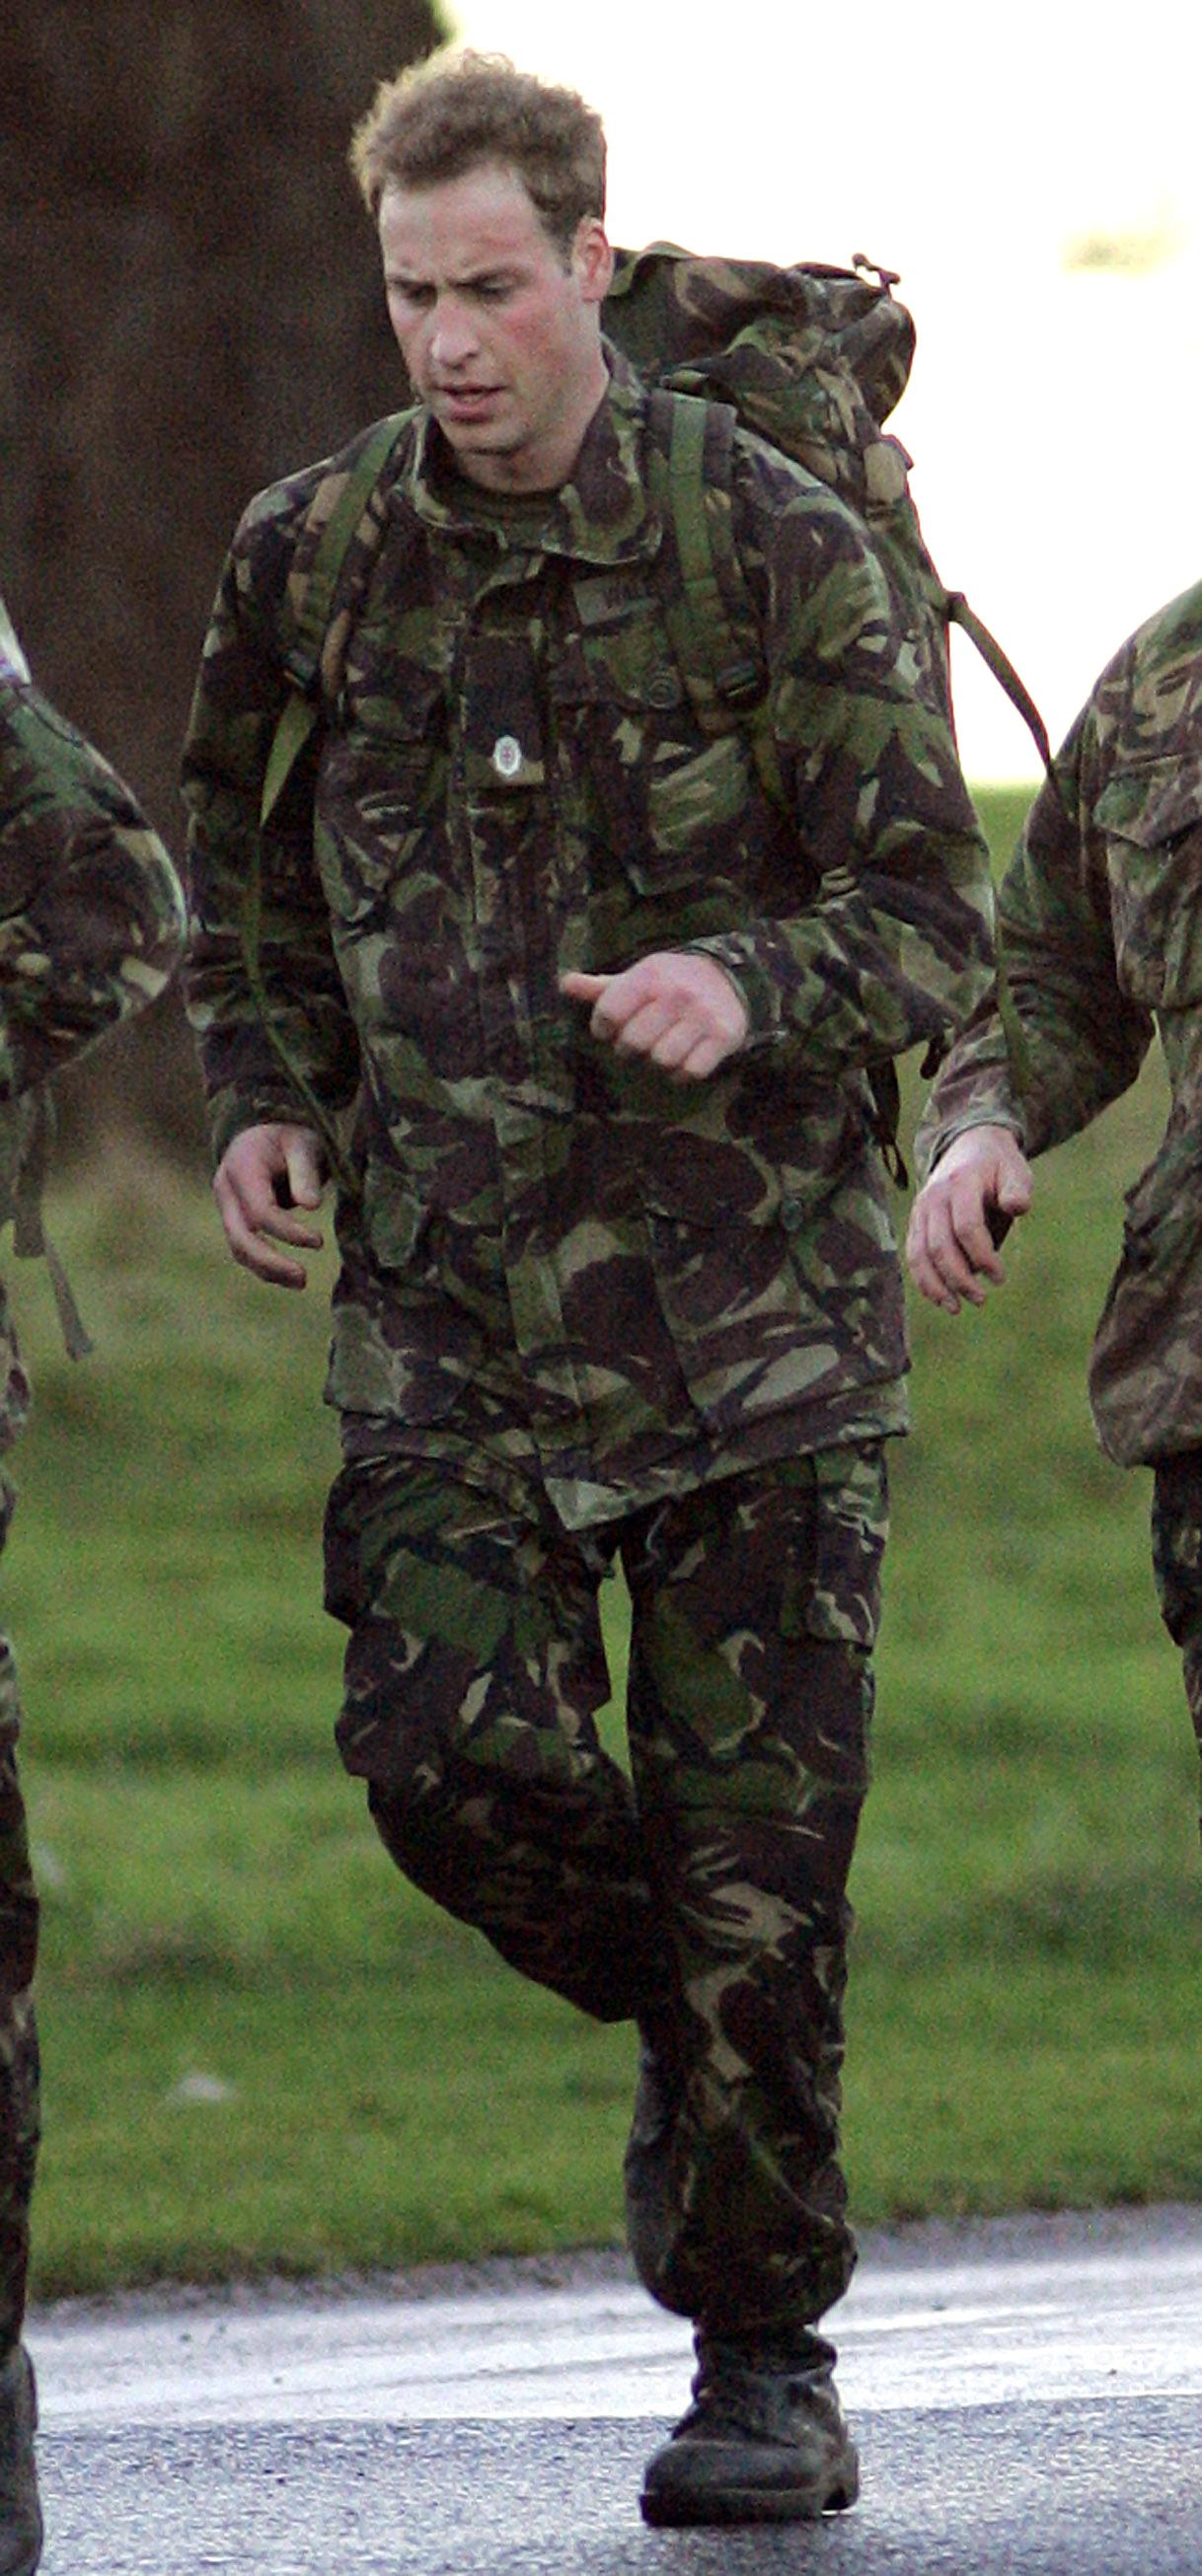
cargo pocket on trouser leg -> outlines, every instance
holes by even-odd
[[[888,1531],[888,1486],[886,1448],[883,1441],[868,1441],[817,1452],[811,1462],[815,1480],[815,1544],[810,1583],[795,1596],[786,1613],[816,1637],[872,1651],[880,1625],[882,1563]]]
[[[595,1601],[601,1563],[564,1534],[514,1515],[437,1463],[395,1459],[360,1463],[337,1479],[327,1519],[327,1604],[352,1625],[338,1742],[346,1768],[368,1780],[370,1812],[396,1865],[435,1902],[482,1933],[509,1963],[599,2019],[630,2018],[647,1981],[655,1943],[643,1855],[629,1783],[599,1742],[594,1714],[610,1690]]]

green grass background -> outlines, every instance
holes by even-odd
[[[335,1439],[319,1397],[329,1257],[301,1299],[264,1290],[228,1264],[206,1187],[121,1148],[58,1193],[54,1222],[99,1348],[81,1367],[62,1357],[43,1272],[9,1265],[39,1401],[17,1463],[21,1502],[3,1573],[3,1617],[18,1646],[27,1711],[23,1764],[46,1912],[41,1984],[46,2132],[36,2211],[35,2287],[43,2296],[156,2278],[315,2271],[620,2241],[618,2174],[632,2078],[631,2034],[592,2027],[520,1981],[399,1881],[331,1750],[341,1646],[319,1606],[319,1524]],[[1159,1629],[1147,1560],[1147,1478],[1109,1469],[1093,1442],[1083,1389],[1086,1342],[1119,1241],[1121,1190],[1149,1153],[1163,1107],[1154,1067],[1124,1104],[1040,1171],[1037,1210],[1007,1252],[1010,1281],[982,1315],[914,1314],[916,1430],[897,1450],[873,1793],[858,1860],[845,2141],[859,2219],[1202,2194],[1202,2089],[1195,2042],[1202,1901],[1194,1756],[1173,1652]],[[982,797],[995,845],[1008,847],[1026,799]],[[624,1661],[618,1599],[610,1586],[615,1683]]]

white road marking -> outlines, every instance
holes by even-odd
[[[602,2289],[517,2289],[452,2297],[268,2299],[257,2306],[248,2293],[139,2314],[47,2312],[30,2327],[45,2431],[205,2425],[495,2419],[672,2418],[687,2403],[692,2351],[687,2327],[620,2280]],[[1124,2395],[1202,2395],[1202,2244],[1170,2242],[1135,2253],[1093,2250],[1020,2259],[970,2259],[941,2266],[864,2265],[828,2327],[839,2347],[839,2384],[852,2412],[953,2408]]]

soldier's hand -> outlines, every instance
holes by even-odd
[[[622,1056],[643,1055],[676,1080],[702,1080],[745,1044],[749,1028],[748,1010],[733,980],[719,963],[703,953],[656,952],[617,974],[568,973],[561,980],[561,990],[569,999],[591,1005],[590,1034]]]
[[[235,1260],[266,1282],[297,1290],[307,1285],[304,1265],[271,1248],[275,1241],[314,1251],[322,1247],[322,1234],[293,1211],[317,1209],[324,1189],[320,1139],[308,1127],[274,1122],[246,1129],[232,1141],[215,1175],[214,1190],[228,1246]]]
[[[996,1246],[1010,1221],[1028,1209],[1033,1191],[1031,1170],[1012,1130],[998,1126],[977,1126],[954,1139],[913,1204],[907,1236],[906,1257],[913,1281],[925,1297],[951,1314],[957,1314],[963,1300],[979,1306],[985,1302],[986,1282],[1001,1285],[1006,1274]]]

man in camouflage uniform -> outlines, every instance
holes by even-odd
[[[337,1168],[340,1254],[328,1396],[341,1413],[345,1460],[327,1519],[327,1605],[351,1627],[339,1744],[401,1869],[523,1971],[596,2017],[637,2022],[645,2046],[626,2176],[631,2244],[649,2290],[697,2324],[696,2405],[649,2468],[642,2509],[657,2523],[797,2517],[853,2501],[857,2472],[816,2323],[847,2285],[853,2256],[837,2149],[848,1872],[863,1795],[886,1503],[883,1441],[905,1425],[903,1309],[866,1068],[947,1032],[989,981],[987,861],[940,704],[860,525],[831,492],[748,436],[735,439],[736,540],[764,627],[772,735],[788,816],[765,795],[739,731],[713,741],[697,725],[668,635],[676,535],[647,498],[647,395],[600,336],[609,273],[601,124],[572,94],[471,57],[386,86],[357,136],[356,169],[380,233],[389,310],[417,398],[352,626],[340,706],[260,827],[265,769],[287,687],[278,638],[290,567],[326,466],[293,477],[253,503],[233,542],[202,667],[186,756],[195,926],[188,985],[214,1114],[218,1198],[233,1255],[266,1280],[299,1287],[325,1160]],[[628,1718],[633,1785],[602,1751],[593,1717],[609,1694],[596,1595],[618,1560],[634,1606]]]
[[[15,1215],[32,1249],[39,1231],[22,1182],[42,1114],[38,1096],[45,1079],[162,990],[183,946],[185,918],[181,889],[170,861],[122,781],[33,687],[19,644],[0,600],[0,1218]],[[20,1706],[11,1647],[0,1637],[0,2576],[31,2576],[41,2552],[41,2522],[33,2450],[36,2408],[32,2367],[20,2339],[25,2306],[30,2206],[38,2139],[38,2054],[32,1994],[39,1917],[16,1759]],[[0,1453],[11,1448],[28,1413],[29,1388],[0,1284]],[[14,1510],[12,1484],[0,1470],[0,1548]]]
[[[947,1059],[928,1103],[919,1137],[920,1166],[931,1173],[912,1210],[907,1256],[917,1286],[951,1314],[1004,1277],[994,1238],[1031,1204],[1029,1159],[1077,1132],[1133,1083],[1154,1035],[1160,1039],[1172,1090],[1170,1119],[1156,1157],[1128,1195],[1122,1256],[1092,1345],[1090,1395],[1100,1443],[1117,1463],[1153,1466],[1152,1553],[1163,1618],[1182,1651],[1187,1703],[1202,1748],[1202,586],[1192,587],[1140,627],[1110,662],[1073,726],[1032,811],[1000,894],[1000,933],[1013,1014],[1009,1036],[996,1006],[981,1009]]]

